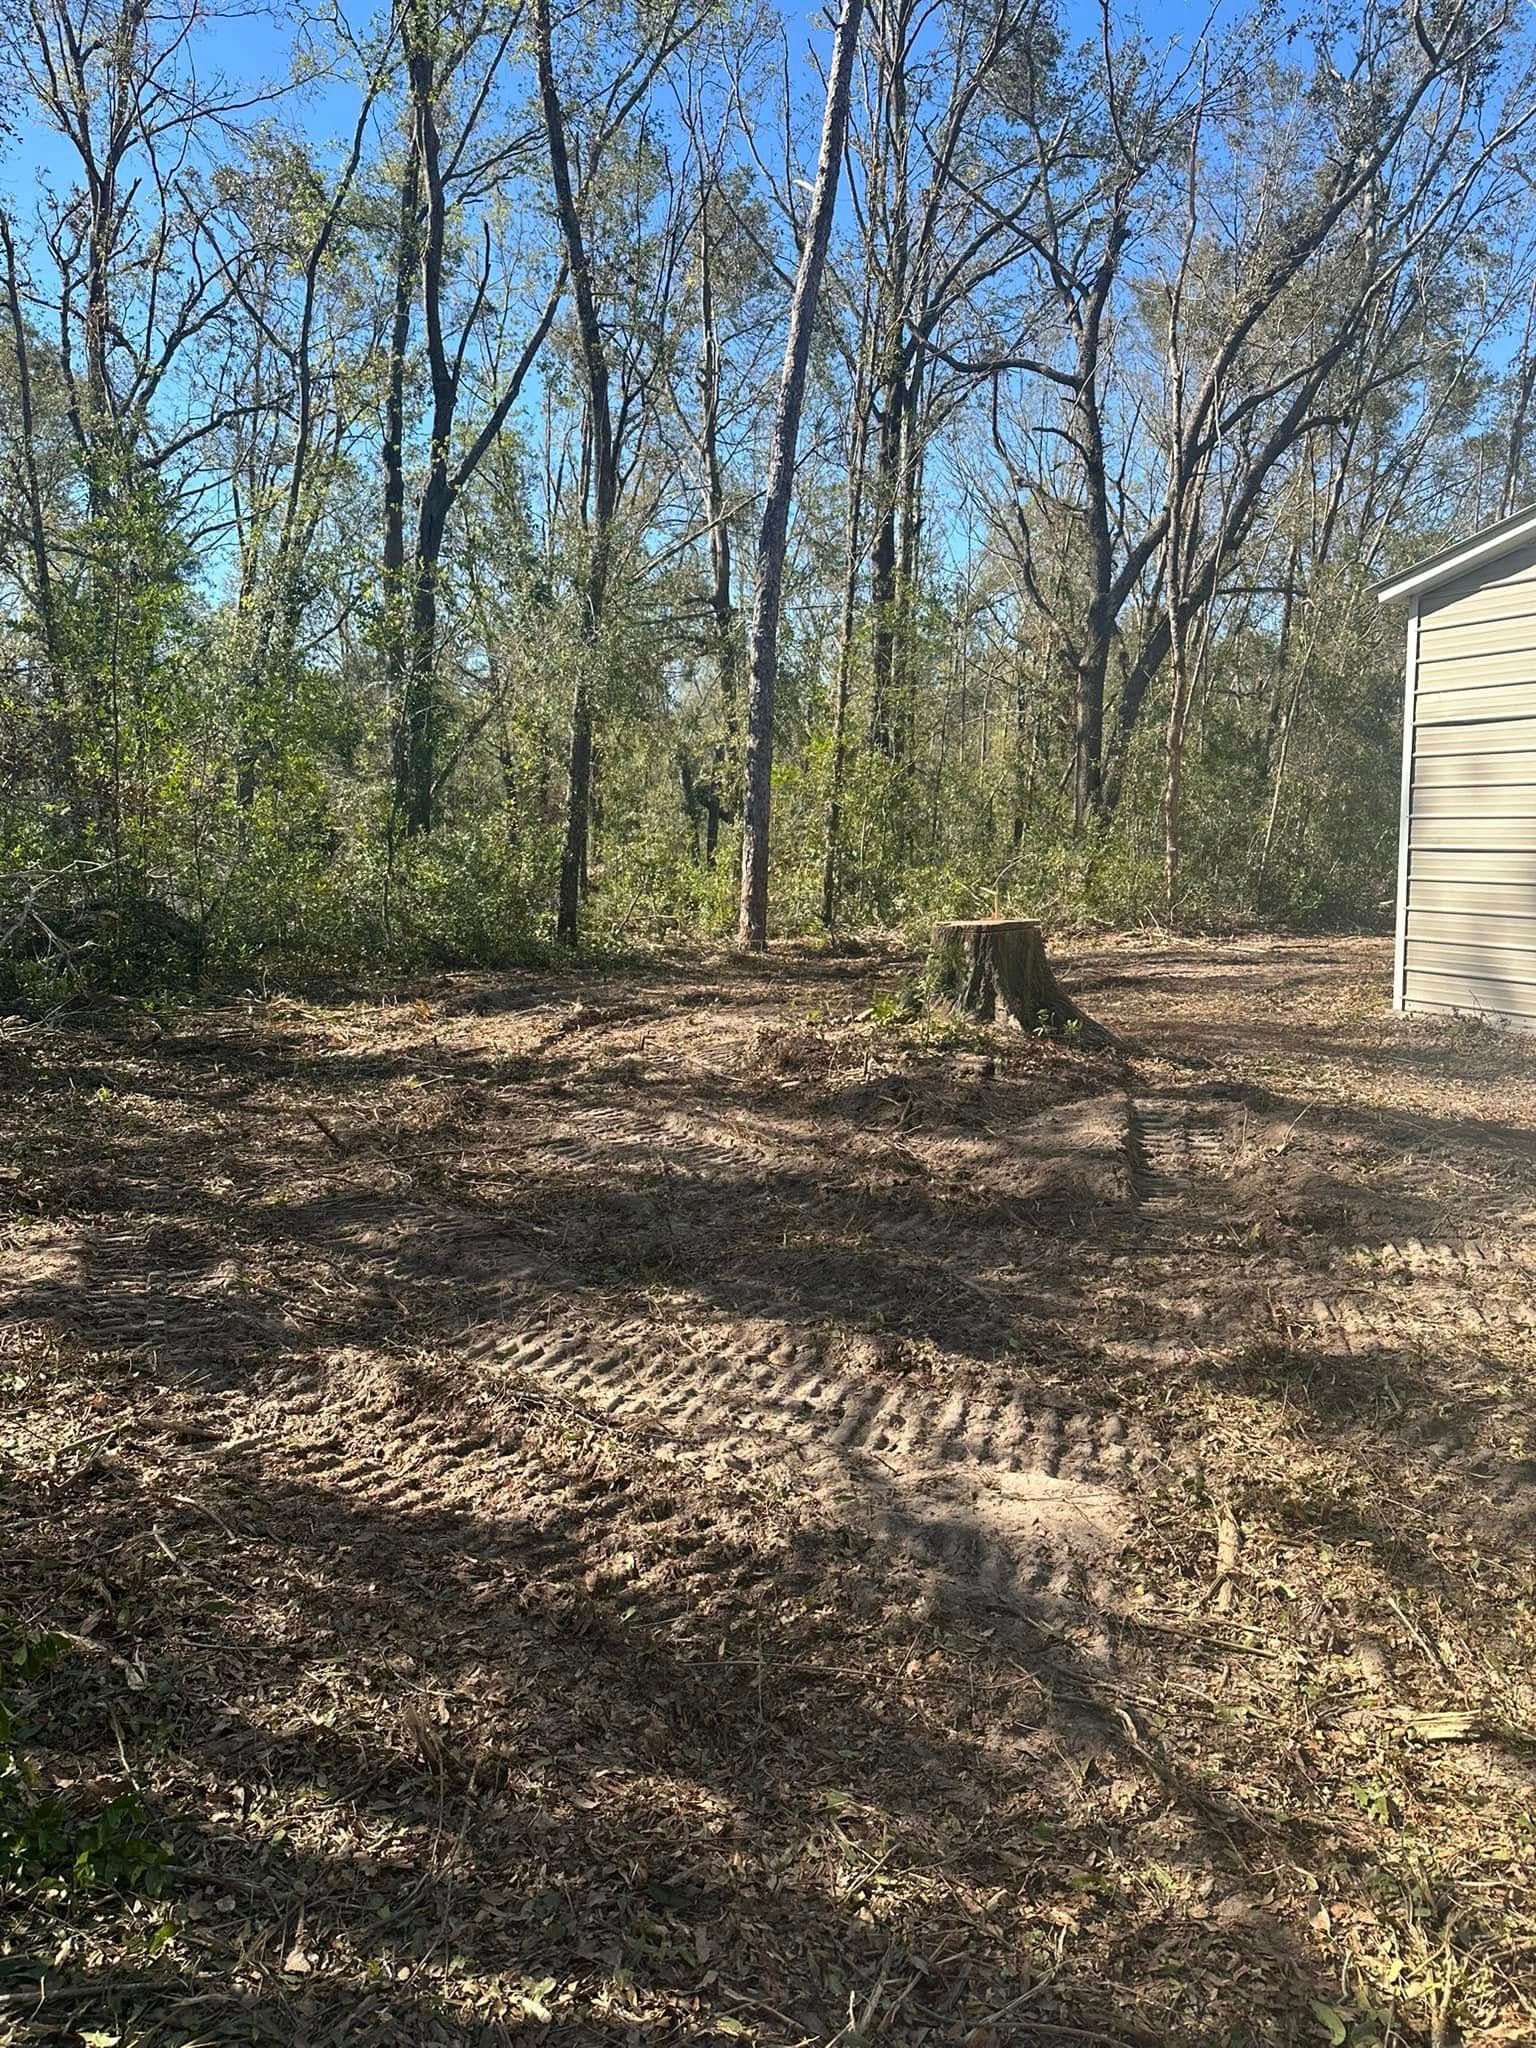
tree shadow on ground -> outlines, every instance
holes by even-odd
[[[1113,1686],[1049,1625],[913,1609],[911,1580],[854,1532],[776,1524],[751,1493],[688,1499],[687,1474],[617,1468],[602,1437],[532,1423],[481,1458],[482,1504],[413,1506],[390,1496],[386,1469],[343,1456],[321,1482],[255,1446],[177,1464],[165,1455],[190,1412],[176,1397],[140,1410],[142,1441],[71,1475],[20,1484],[10,1508],[30,1534],[24,1607],[78,1628],[93,1601],[91,1632],[25,1702],[48,1771],[78,1784],[134,1774],[170,1835],[177,1939],[155,1965],[61,1984],[75,2004],[226,2040],[491,2041],[534,1999],[573,2045],[640,2023],[703,2040],[734,2014],[764,2041],[830,2038],[862,2008],[894,2039],[969,2030],[1008,2008],[1030,2013],[1032,2036],[1130,2041],[1242,2039],[1202,2013],[1201,1981],[1220,1975],[1299,2012],[1325,1987],[1266,1901],[1265,1859],[1279,1847],[1199,1765],[1157,1757],[1129,1727]],[[1114,1998],[1055,1963],[1043,1927],[1078,1924],[1125,1857],[1128,1834],[1189,1870],[1205,1888],[1200,1917],[1132,1895]],[[1302,1816],[1284,1830],[1289,1852],[1307,1854],[1310,1830]],[[1074,1874],[1098,1867],[1103,1880],[1085,1899]]]
[[[591,1084],[572,1045],[649,1029],[634,1012],[553,1035],[542,1064],[509,1045],[242,1048],[234,1098],[221,1038],[89,1053],[93,1108],[66,1064],[13,1076],[24,1223],[4,1296],[10,1313],[95,1354],[100,1391],[80,1423],[108,1441],[10,1489],[12,1610],[91,1639],[38,1695],[60,1771],[89,1782],[131,1764],[166,1810],[197,1911],[145,1999],[155,2025],[200,2024],[211,2039],[497,2040],[547,1976],[588,2002],[553,2037],[619,2040],[648,2000],[675,2038],[716,2039],[722,2013],[773,2041],[829,2038],[867,2008],[891,2038],[960,2038],[1029,1990],[1014,2025],[1138,2041],[1309,2038],[1308,2000],[1332,1995],[1294,1916],[1269,1896],[1275,1866],[1386,1853],[1299,1799],[1261,1808],[1236,1784],[1206,1723],[1234,1651],[1219,1622],[1180,1624],[1201,1696],[1170,1731],[1169,1639],[1142,1609],[1117,1617],[1107,1653],[1071,1602],[1018,1581],[978,1599],[966,1513],[892,1463],[876,1427],[921,1425],[959,1474],[1049,1458],[1073,1421],[1082,1484],[1133,1478],[1147,1557],[1193,1503],[1203,1533],[1212,1422],[1235,1397],[1279,1448],[1239,1445],[1222,1482],[1326,1594],[1335,1550],[1373,1556],[1362,1600],[1423,1595],[1467,1609],[1441,1520],[1403,1515],[1442,1431],[1436,1509],[1528,1477],[1487,1457],[1504,1422],[1468,1337],[1448,1396],[1447,1347],[1425,1344],[1423,1298],[1329,1350],[1299,1320],[1321,1263],[1382,1241],[1444,1236],[1445,1197],[1404,1177],[1362,1189],[1360,1156],[1481,1146],[1465,1119],[1338,1104],[1286,1187],[1295,1223],[1261,1218],[1223,1155],[1165,1210],[1059,1121],[1123,1097],[1099,1068],[1044,1049],[1035,1093],[918,1074],[877,1131],[878,1088],[806,1084],[804,1109],[771,1071],[718,1071],[702,1116],[696,1075]],[[1230,1137],[1255,1112],[1286,1125],[1308,1102],[1223,1088],[1183,1092]],[[575,1346],[536,1372],[496,1358],[494,1342],[554,1331]],[[1210,1568],[1205,1534],[1159,1578],[1198,1609]],[[1360,1469],[1309,1503],[1305,1457]],[[790,1469],[807,1442],[828,1484],[812,1495]],[[885,1535],[867,1510],[877,1480],[901,1511]],[[603,1389],[634,1395],[619,1428],[600,1419]],[[472,1331],[493,1345],[484,1362],[448,1371]],[[1494,1153],[1515,1167],[1519,1128],[1495,1119]],[[764,1151],[721,1132],[728,1119],[765,1126]],[[1222,1027],[1239,1061],[1271,1042]],[[1079,1964],[1054,1961],[1047,1929],[1065,1930]],[[1108,1456],[1125,1419],[1132,1463]],[[1016,1409],[1036,1434],[1009,1447]]]

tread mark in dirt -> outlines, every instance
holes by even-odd
[[[250,1430],[220,1450],[219,1461],[248,1475],[250,1455],[270,1455],[283,1483],[324,1490],[358,1517],[354,1540],[368,1543],[373,1517],[411,1516],[417,1552],[503,1573],[550,1598],[582,1598],[595,1574],[607,1586],[645,1586],[648,1614],[661,1625],[696,1616],[701,1604],[728,1591],[723,1545],[700,1535],[688,1510],[633,1497],[633,1481],[617,1474],[595,1481],[554,1475],[536,1450],[472,1426],[462,1430],[404,1404],[376,1403],[347,1415],[344,1431],[290,1437],[284,1425],[308,1418],[270,1387],[258,1398],[227,1392],[224,1405]],[[252,1505],[259,1515],[266,1493],[252,1488]],[[583,1540],[573,1542],[570,1527],[579,1522]],[[636,1529],[649,1541],[637,1546]]]
[[[1346,1277],[1326,1292],[1294,1291],[1273,1299],[1272,1312],[1278,1325],[1324,1351],[1355,1357],[1394,1352],[1412,1355],[1435,1352],[1449,1334],[1479,1341],[1536,1330],[1536,1289],[1515,1278],[1494,1289],[1486,1280],[1487,1269],[1496,1265],[1517,1271],[1526,1263],[1520,1253],[1455,1242],[1427,1247],[1410,1240],[1408,1246],[1353,1251],[1345,1255]]]
[[[1438,1288],[1430,1295],[1420,1290],[1406,1299],[1384,1293],[1315,1296],[1307,1304],[1302,1317],[1319,1335],[1323,1347],[1353,1357],[1373,1355],[1386,1350],[1423,1351],[1450,1329],[1475,1338],[1487,1335],[1491,1324],[1478,1302],[1462,1292]],[[1516,1304],[1500,1303],[1508,1319],[1518,1325],[1530,1322],[1536,1311]]]
[[[1471,1275],[1486,1267],[1523,1266],[1536,1264],[1536,1249],[1526,1245],[1501,1244],[1496,1241],[1454,1240],[1426,1243],[1416,1239],[1404,1239],[1401,1244],[1387,1242],[1377,1246],[1355,1246],[1346,1255],[1350,1263],[1390,1275],[1451,1272]]]
[[[1524,1418],[1487,1409],[1479,1423],[1465,1414],[1453,1427],[1435,1393],[1458,1343],[1466,1356],[1479,1357],[1502,1338],[1527,1341],[1536,1324],[1536,1300],[1502,1293],[1477,1295],[1477,1261],[1458,1275],[1448,1257],[1400,1262],[1393,1278],[1367,1290],[1294,1297],[1273,1303],[1274,1320],[1288,1338],[1319,1354],[1366,1367],[1372,1387],[1400,1403],[1390,1422],[1394,1440],[1416,1456],[1429,1477],[1466,1495],[1476,1519],[1491,1515],[1522,1540],[1536,1539],[1536,1458],[1499,1451],[1492,1443],[1520,1431]],[[1404,1406],[1397,1381],[1419,1384],[1427,1367],[1431,1378]],[[1434,1247],[1449,1255],[1456,1246]]]
[[[746,1342],[727,1330],[682,1359],[658,1352],[658,1332],[642,1324],[586,1337],[556,1327],[479,1336],[473,1349],[536,1381],[579,1408],[622,1424],[650,1424],[695,1442],[706,1457],[739,1448],[759,1458],[764,1438],[781,1445],[797,1477],[810,1480],[819,1496],[949,1578],[992,1597],[1047,1593],[1071,1601],[1087,1596],[1090,1565],[1116,1547],[1124,1512],[1120,1488],[1146,1455],[1131,1444],[1123,1418],[1111,1412],[1058,1408],[974,1375],[962,1375],[947,1391],[904,1376],[848,1370],[814,1337]],[[1093,1597],[1112,1606],[1111,1589],[1093,1580]]]
[[[1129,1102],[1129,1139],[1133,1182],[1142,1211],[1171,1212],[1187,1206],[1193,1187],[1218,1161],[1222,1141],[1210,1118],[1184,1097],[1130,1097]]]
[[[331,1493],[359,1517],[356,1540],[367,1542],[371,1516],[411,1515],[417,1551],[522,1582],[542,1598],[581,1600],[601,1588],[644,1590],[649,1618],[661,1625],[696,1621],[702,1608],[730,1600],[740,1577],[732,1573],[729,1541],[701,1528],[695,1511],[638,1496],[629,1477],[554,1480],[538,1453],[473,1430],[462,1433],[414,1410],[375,1404],[368,1411],[372,1449],[361,1448],[348,1429],[294,1441],[283,1436],[284,1411],[229,1394],[229,1405],[275,1425],[241,1441],[261,1441],[279,1463],[284,1479]],[[1078,1562],[1048,1547],[1026,1546],[1020,1555],[998,1541],[992,1517],[960,1495],[931,1497],[920,1504],[878,1491],[862,1503],[867,1531],[928,1566],[933,1579],[960,1579],[999,1606],[1109,1603],[1110,1592]],[[855,1508],[856,1474],[840,1473],[829,1487],[835,1505]],[[594,1542],[593,1529],[612,1525],[612,1540]],[[1097,1654],[1108,1655],[1108,1638],[1099,1630]]]
[[[746,1148],[700,1135],[683,1123],[664,1122],[610,1107],[572,1113],[560,1135],[534,1141],[525,1156],[530,1160],[549,1159],[566,1172],[611,1171],[628,1168],[680,1174],[690,1178],[740,1173],[748,1157]]]

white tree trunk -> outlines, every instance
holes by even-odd
[[[773,725],[781,588],[799,428],[815,313],[831,230],[848,121],[851,76],[864,0],[846,0],[837,26],[828,81],[816,181],[791,302],[785,356],[771,443],[766,496],[758,540],[756,593],[751,627],[746,731],[739,941],[747,949],[761,950],[766,942]]]

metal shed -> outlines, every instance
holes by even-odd
[[[1481,1015],[1505,1024],[1536,1031],[1536,513],[1525,509],[1388,580],[1377,588],[1381,602],[1406,602],[1408,609],[1394,1008],[1416,1012]]]

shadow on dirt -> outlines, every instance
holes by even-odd
[[[553,2013],[556,2040],[605,2042],[612,2024],[738,2011],[769,2041],[835,2034],[853,2007],[884,2015],[893,2038],[983,2024],[1054,1972],[1047,1929],[1085,1909],[1070,1873],[1100,1867],[1129,1827],[1202,1872],[1215,1909],[1196,1926],[1127,1899],[1156,2008],[1185,2015],[1180,2038],[1206,2039],[1198,2012],[1166,1980],[1170,1938],[1205,1972],[1280,1974],[1300,2005],[1323,1988],[1249,1875],[1281,1846],[1209,1775],[1149,1751],[1095,1669],[1037,1628],[913,1614],[910,1586],[871,1549],[834,1530],[764,1531],[760,1506],[723,1497],[679,1511],[664,1475],[615,1468],[599,1436],[507,1432],[478,1470],[501,1504],[415,1506],[389,1495],[388,1474],[344,1453],[319,1481],[252,1447],[191,1466],[166,1459],[181,1413],[174,1401],[135,1422],[167,1434],[19,1492],[11,1506],[38,1550],[33,1596],[66,1616],[94,1584],[91,1643],[30,1689],[24,1716],[46,1734],[49,1770],[86,1785],[140,1772],[174,1852],[175,1948],[154,1971],[107,1971],[90,2007],[227,2040],[493,2041],[525,1994]],[[1025,2001],[1035,2023],[1138,2044],[1168,2037],[1136,2023],[1134,1973],[1112,2022],[1085,1989],[1044,1985]],[[216,1622],[207,1594],[250,1587]],[[1301,1817],[1283,1839],[1300,1856],[1311,1838]],[[125,1694],[111,1658],[140,1674]]]
[[[781,1069],[744,1037],[769,993],[860,1002],[871,964],[768,965],[730,982],[664,974],[605,995],[543,981],[444,995],[448,1020],[545,1020],[535,1043],[419,1033],[361,1049],[226,1018],[142,1047],[55,1037],[0,1077],[17,1226],[1,1299],[14,1323],[87,1358],[53,1405],[76,1417],[88,1447],[18,1471],[5,1492],[7,1606],[80,1639],[22,1704],[50,1773],[74,1786],[139,1776],[174,1842],[178,1935],[162,1959],[78,1978],[86,2003],[215,2041],[498,2042],[547,2009],[552,2042],[732,2038],[723,2017],[767,2043],[856,2037],[1205,2043],[1305,2037],[1337,1980],[1277,1892],[1277,1870],[1376,1869],[1390,1847],[1301,1798],[1261,1806],[1209,1735],[1237,1659],[1260,1657],[1298,1578],[1327,1645],[1295,1654],[1308,1674],[1355,1623],[1329,1607],[1343,1553],[1370,1559],[1369,1595],[1474,1607],[1456,1543],[1479,1513],[1493,1553],[1527,1541],[1535,1470],[1510,1448],[1516,1393],[1471,1310],[1516,1329],[1521,1273],[1486,1274],[1447,1239],[1447,1185],[1465,1188],[1457,1230],[1497,1217],[1534,1174],[1519,1122],[1309,1098],[1255,1081],[1170,1089],[1210,1146],[1132,1162],[1126,1093],[1167,1081],[1054,1045],[986,1075],[947,1056]],[[956,1479],[1031,1471],[1089,1486],[1135,1481],[1126,1568],[1145,1595],[1108,1619],[1022,1575],[983,1586],[975,1518],[909,1479],[915,1444]],[[1247,1635],[1219,1612],[1201,1454],[1229,1408],[1240,1416],[1230,1496],[1274,1544]],[[1280,1011],[1171,1032],[1261,1062],[1295,1033]],[[1187,978],[1109,964],[1070,983],[1154,1005]],[[1435,1070],[1423,1047],[1374,1048],[1356,1025],[1321,1026],[1331,1056]],[[650,1042],[681,1009],[719,1015],[680,1051]],[[1258,948],[1224,967],[1230,992],[1282,966]],[[494,1341],[559,1339],[536,1373]],[[1285,964],[1292,995],[1329,962],[1298,949]],[[900,1510],[886,1534],[866,1510],[876,1476]],[[1176,1633],[1158,1619],[1157,1589],[1184,1602]],[[1408,1245],[1390,1271],[1357,1259]]]

